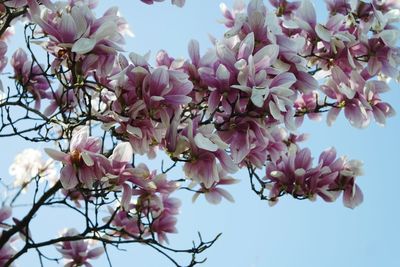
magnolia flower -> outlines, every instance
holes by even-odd
[[[8,241],[4,246],[0,248],[0,266],[5,266],[6,264],[17,252],[9,243]],[[12,267],[16,265],[12,264],[8,266],[10,266]]]
[[[112,220],[111,224],[119,230],[114,233],[114,235],[118,235],[122,237],[127,239],[140,236],[141,234],[144,236],[148,235],[148,229],[145,228],[138,218],[137,214],[132,214],[125,210],[120,210],[117,212],[111,208],[109,208],[109,214],[115,214]],[[111,216],[107,216],[103,218],[103,221],[107,223],[111,218]]]
[[[285,194],[290,194],[297,198],[307,198],[313,201],[317,195],[326,201],[331,202],[337,199],[341,192],[343,192],[343,202],[346,207],[353,208],[357,206],[362,202],[363,198],[361,190],[355,183],[356,177],[362,175],[362,166],[361,162],[354,160],[349,161],[344,157],[336,158],[336,151],[332,148],[325,151],[319,156],[319,164],[315,167],[312,166],[312,159],[310,149],[304,149],[298,150],[297,147],[291,146],[287,155],[283,155],[282,158],[275,162],[267,163],[266,178],[269,182],[267,186],[270,191],[270,204],[273,205],[277,202],[278,198]]]
[[[297,128],[298,127],[303,123],[305,117],[307,116],[309,119],[314,120],[320,120],[321,118],[321,114],[317,112],[316,108],[319,103],[317,103],[318,101],[318,95],[317,91],[313,91],[313,92],[305,94],[301,94],[297,99],[294,104],[294,107],[298,116],[295,119]]]
[[[144,78],[142,87],[144,101],[153,119],[160,119],[167,126],[169,123],[172,112],[177,109],[180,105],[184,105],[190,103],[192,99],[187,95],[193,90],[193,84],[188,79],[188,75],[179,71],[168,70],[164,68],[161,67],[157,68]]]
[[[338,67],[334,67],[332,70],[332,78],[327,81],[327,84],[322,86],[321,88],[325,94],[329,97],[337,100],[338,106],[329,110],[327,118],[328,125],[331,125],[336,118],[342,108],[344,108],[345,116],[354,127],[363,128],[369,124],[370,120],[367,111],[370,107],[363,92],[365,84],[365,81],[360,74],[355,71],[350,72],[350,77],[346,74]]]
[[[234,179],[230,176],[228,176],[226,172],[222,169],[220,165],[217,166],[218,170],[219,180],[216,182],[209,188],[204,187],[204,185],[200,184],[201,188],[193,195],[192,200],[194,203],[200,195],[203,194],[208,202],[212,204],[219,204],[223,198],[231,202],[235,202],[232,196],[229,192],[219,186],[221,186],[235,184],[239,182],[239,180],[235,179]]]
[[[56,176],[56,172],[54,162],[50,159],[43,161],[41,152],[39,150],[31,149],[25,149],[19,154],[15,157],[14,161],[9,169],[9,174],[15,177],[14,184],[15,187],[20,187],[24,189],[24,192],[26,192],[28,183],[30,182],[32,178],[38,176],[45,179],[51,183],[54,183]]]
[[[96,18],[92,10],[93,6],[90,2],[88,3],[80,1],[58,2],[57,5],[50,4],[40,5],[35,0],[28,0],[29,10],[32,21],[40,26],[43,32],[49,37],[49,41],[44,43],[45,47],[56,56],[55,61],[62,61],[70,57],[75,53],[78,57],[74,56],[74,60],[78,60],[82,62],[82,70],[86,76],[89,71],[95,69],[103,76],[108,75],[112,70],[117,55],[117,51],[122,51],[121,45],[125,44],[123,34],[131,34],[125,20],[119,16],[117,8],[110,8],[100,18]]]
[[[62,255],[66,262],[64,267],[70,267],[79,266],[92,267],[88,260],[97,259],[100,255],[104,253],[104,247],[97,247],[93,248],[95,244],[91,244],[90,241],[82,240],[78,240],[76,241],[64,241],[56,244],[56,248]],[[80,233],[75,229],[66,229],[61,233],[61,237],[78,236]]]
[[[61,170],[60,179],[62,185],[64,189],[72,189],[79,185],[81,185],[87,188],[91,188],[94,182],[100,180],[105,176],[103,164],[107,164],[107,159],[99,153],[101,148],[101,140],[98,138],[89,136],[89,127],[83,127],[74,133],[71,140],[69,153],[60,152],[60,151],[48,148],[45,149],[46,153],[52,158],[57,161],[61,161],[64,165]]]
[[[189,122],[188,127],[183,130],[182,135],[186,137],[188,141],[187,145],[190,150],[188,151],[190,160],[186,162],[183,168],[186,176],[200,183],[203,183],[206,188],[210,188],[215,181],[216,183],[219,179],[217,165],[217,159],[224,170],[230,173],[236,172],[238,168],[231,158],[225,150],[227,148],[227,144],[221,140],[219,136],[214,133],[213,132],[214,125],[199,126],[199,117],[194,120]]]
[[[52,93],[48,90],[50,86],[48,80],[43,74],[43,69],[46,69],[42,66],[39,66],[30,61],[25,51],[19,48],[14,53],[11,59],[11,64],[14,69],[15,76],[14,77],[18,82],[20,84],[32,95],[35,100],[35,108],[40,109],[41,100],[45,98],[52,99]]]

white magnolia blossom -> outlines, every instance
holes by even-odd
[[[38,150],[29,148],[24,150],[16,156],[12,164],[9,169],[9,174],[15,177],[14,184],[15,187],[25,187],[30,180],[34,177],[38,175],[48,181],[52,184],[54,184],[57,178],[54,163],[50,158],[46,161],[43,160],[41,152]]]

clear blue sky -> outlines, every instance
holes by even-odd
[[[359,178],[358,182],[364,194],[364,204],[353,210],[345,208],[339,200],[331,205],[323,202],[296,201],[289,197],[285,197],[273,208],[260,201],[250,189],[246,173],[240,172],[235,176],[243,181],[229,188],[237,201],[233,204],[225,202],[217,206],[210,205],[201,198],[195,204],[191,204],[191,194],[187,192],[179,192],[183,205],[178,224],[179,234],[170,236],[170,245],[180,248],[190,247],[191,241],[197,237],[197,231],[201,232],[206,240],[221,232],[223,237],[207,252],[208,261],[202,266],[259,267],[339,267],[396,267],[400,266],[400,207],[399,202],[400,178],[398,169],[400,165],[399,116],[389,119],[385,128],[373,124],[365,130],[354,129],[341,115],[337,122],[331,127],[326,126],[325,122],[308,122],[298,131],[310,133],[310,139],[306,144],[312,149],[315,159],[326,147],[335,146],[339,154],[363,161],[365,175]],[[119,6],[122,14],[129,22],[136,37],[128,39],[126,50],[144,54],[151,49],[153,60],[158,49],[165,49],[174,57],[187,57],[187,43],[191,38],[199,40],[202,53],[209,47],[208,33],[221,38],[225,29],[215,21],[221,18],[218,0],[189,0],[183,9],[172,6],[169,2],[148,6],[137,1],[108,1],[102,0],[98,13],[102,13],[109,3]],[[113,266],[146,266],[151,267],[172,266],[165,258],[150,249],[137,245],[126,247],[126,252],[110,249]],[[57,218],[65,217],[65,211],[53,209],[49,212],[40,213],[36,220],[42,224],[36,224],[32,230],[35,236],[55,236],[67,219],[57,224]],[[0,139],[0,165],[2,169],[0,176],[8,176],[8,167],[14,156],[28,145],[17,139]],[[400,112],[400,93],[398,84],[391,84],[392,91],[383,96]],[[18,266],[40,266],[33,253],[22,258]],[[317,13],[321,16],[326,13],[323,1],[317,0]],[[107,266],[104,257],[94,262],[94,266]],[[173,178],[180,178],[183,174],[177,169]],[[233,1],[224,1],[229,7]],[[24,44],[14,42],[16,47]],[[52,263],[45,266],[57,266]],[[158,163],[154,168],[160,168]],[[70,224],[79,224],[74,221]]]

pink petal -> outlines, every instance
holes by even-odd
[[[234,199],[232,195],[226,190],[221,188],[217,188],[216,191],[218,191],[219,194],[230,202],[232,202],[233,204],[234,200]]]
[[[73,165],[66,165],[61,169],[60,178],[61,183],[64,189],[68,189],[67,190],[75,188],[78,184],[78,180],[74,169],[72,166]]]
[[[212,191],[205,193],[205,197],[208,202],[212,204],[216,204],[215,205],[220,203],[222,199],[220,194],[217,191],[213,190]]]
[[[93,249],[88,252],[87,257],[88,258],[92,259],[97,258],[104,253],[104,248],[102,247],[98,247]]]
[[[196,65],[199,63],[200,59],[199,45],[198,41],[194,40],[190,40],[188,47],[189,53],[189,55],[191,59],[193,64]]]
[[[75,41],[75,35],[77,31],[77,28],[74,20],[72,16],[66,12],[62,14],[60,26],[60,31],[62,34],[62,41],[68,43]]]
[[[121,200],[121,206],[122,206],[124,210],[129,210],[129,207],[132,195],[132,188],[127,184],[125,183],[121,186],[123,186],[123,192]]]
[[[151,75],[150,82],[150,86],[151,94],[161,96],[163,91],[167,86],[169,82],[169,77],[168,70],[164,69],[166,68],[159,68],[155,69]]]
[[[352,190],[345,190],[345,192],[343,194],[343,202],[346,207],[353,209],[359,205],[363,202],[363,194],[359,187],[355,184]]]
[[[336,119],[341,110],[342,109],[336,108],[331,108],[328,113],[327,118],[327,125],[330,126],[331,126]]]

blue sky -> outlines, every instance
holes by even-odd
[[[228,188],[236,200],[234,204],[224,202],[217,206],[210,205],[201,198],[195,203],[191,204],[191,192],[179,192],[183,205],[178,224],[179,234],[170,236],[171,247],[184,248],[190,247],[192,240],[196,240],[198,230],[205,239],[210,239],[218,233],[224,233],[218,241],[207,253],[208,261],[202,266],[259,267],[271,266],[278,267],[296,266],[301,267],[359,267],[373,267],[377,266],[392,267],[400,266],[400,208],[398,194],[400,187],[400,179],[398,169],[400,165],[400,142],[398,138],[400,131],[399,116],[388,120],[386,127],[380,127],[372,123],[366,130],[353,129],[341,116],[331,128],[324,123],[306,122],[299,132],[311,133],[309,140],[305,143],[312,151],[315,159],[323,149],[335,146],[339,154],[363,161],[365,175],[359,178],[358,182],[364,194],[364,204],[353,210],[345,208],[339,200],[335,203],[300,201],[285,196],[275,207],[269,207],[266,202],[261,202],[249,188],[248,178],[245,172],[240,172],[234,177],[241,179],[240,183]],[[190,39],[198,39],[202,53],[210,46],[208,34],[221,38],[225,29],[215,21],[221,18],[218,0],[188,0],[184,8],[180,9],[167,2],[147,7],[139,1],[111,1],[111,2],[119,7],[122,14],[129,22],[136,37],[128,39],[126,50],[142,54],[151,50],[153,59],[158,49],[164,49],[176,57],[187,57],[187,44]],[[125,247],[127,252],[110,249],[113,266],[172,266],[166,259],[152,250],[139,245]],[[58,218],[73,218],[66,215],[65,210],[52,209],[39,214],[32,232],[41,237],[57,235],[58,229],[70,224],[79,226],[79,222],[72,220],[67,224],[68,219],[57,222]],[[16,154],[29,145],[18,139],[0,139],[1,151],[0,155],[1,177],[8,177],[8,167]],[[400,106],[400,94],[398,84],[391,83],[391,92],[385,94],[384,98],[398,110]],[[19,266],[40,266],[34,253],[22,257]],[[323,17],[326,12],[322,1],[315,1],[318,15]],[[100,15],[110,2],[102,0],[98,11]],[[107,266],[103,256],[100,260],[93,262],[95,266]],[[181,178],[183,173],[179,170],[174,170],[172,178]],[[23,46],[20,37],[15,39],[14,46]],[[155,162],[152,168],[159,168],[159,162]],[[233,1],[224,1],[229,7]],[[16,34],[21,36],[20,27]],[[57,266],[52,263],[45,266]]]

